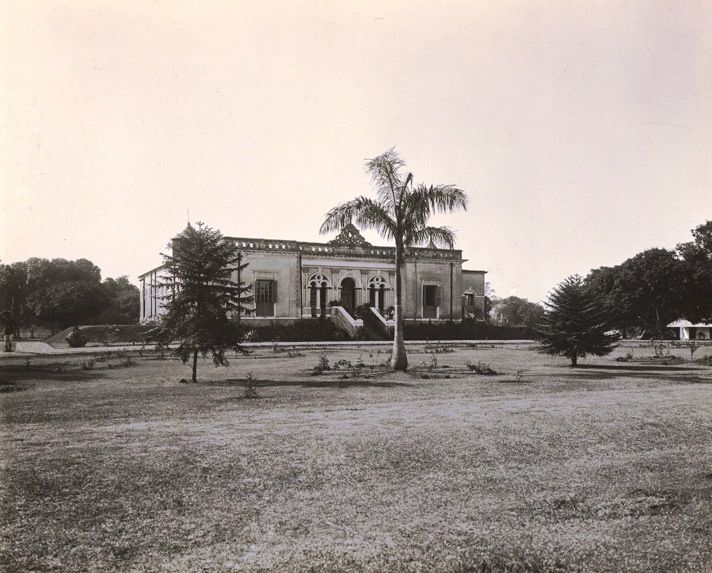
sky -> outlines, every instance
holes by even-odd
[[[395,146],[418,182],[455,184],[469,194],[468,211],[436,216],[433,222],[453,227],[469,269],[484,269],[496,294],[541,300],[556,283],[571,274],[618,263],[649,247],[671,248],[690,239],[690,229],[712,218],[712,3],[707,0],[661,1],[501,1],[256,2],[30,0],[0,3],[0,261],[7,263],[34,257],[88,258],[101,268],[103,276],[136,276],[159,265],[167,242],[190,221],[201,221],[229,235],[327,242],[317,231],[328,209],[355,196],[372,194],[363,161]],[[388,244],[370,231],[363,235],[374,244]]]

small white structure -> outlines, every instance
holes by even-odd
[[[680,340],[700,339],[709,340],[711,335],[712,324],[702,323],[694,324],[687,320],[683,319],[679,319],[667,325],[668,328],[679,328],[679,336]]]

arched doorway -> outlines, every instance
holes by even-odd
[[[341,305],[351,313],[356,308],[356,294],[355,283],[353,279],[347,277],[341,281]]]

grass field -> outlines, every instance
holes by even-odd
[[[707,365],[646,360],[646,349],[636,350],[632,362],[616,362],[613,357],[584,360],[581,368],[569,369],[565,361],[541,356],[523,348],[460,349],[446,354],[435,348],[410,354],[412,372],[395,374],[380,366],[386,354],[367,349],[332,350],[325,353],[331,365],[342,359],[352,363],[315,377],[310,372],[320,359],[320,351],[278,352],[266,348],[221,370],[206,361],[199,366],[200,385],[182,384],[178,380],[189,377],[189,368],[171,360],[105,358],[92,364],[75,357],[63,364],[35,362],[0,368],[0,570],[270,571],[712,571],[712,369]],[[465,367],[467,362],[487,362],[499,375],[480,377]],[[245,399],[243,385],[248,372],[257,378],[259,399]]]

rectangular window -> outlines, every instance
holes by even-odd
[[[475,303],[475,301],[474,294],[467,293],[465,296],[466,304],[469,307],[473,307]]]
[[[437,318],[438,313],[437,309],[439,305],[438,287],[434,285],[423,285],[423,318]]]
[[[275,316],[276,288],[276,282],[272,280],[257,280],[255,284],[255,291],[256,313],[257,316]]]
[[[437,306],[437,286],[426,285],[424,288],[424,306],[433,307]]]

